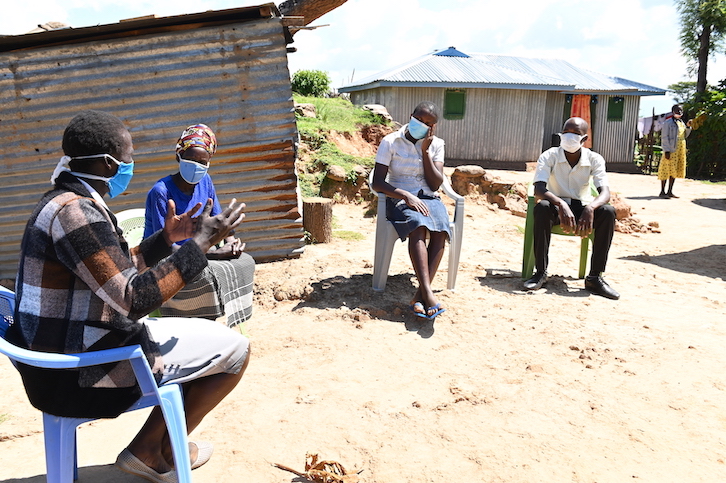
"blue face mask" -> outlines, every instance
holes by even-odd
[[[209,163],[205,166],[195,161],[182,159],[177,153],[177,157],[179,161],[179,168],[180,174],[185,181],[190,184],[196,184],[200,182],[202,178],[206,175],[209,168]]]
[[[109,158],[119,166],[116,174],[109,178],[99,176],[85,173],[71,172],[74,176],[90,179],[105,181],[109,189],[109,195],[112,199],[123,193],[127,188],[133,176],[133,171],[134,163],[132,159],[130,163],[122,163],[109,154],[97,154],[99,155],[80,156],[71,158],[72,160],[81,159],[87,159],[100,157]]]
[[[408,130],[412,137],[416,139],[423,139],[427,134],[429,130],[429,126],[423,123],[414,117],[412,116],[408,125]]]

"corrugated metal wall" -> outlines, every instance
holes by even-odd
[[[462,120],[447,120],[440,116],[436,134],[446,141],[446,158],[455,160],[492,161],[519,163],[536,161],[541,151],[547,95],[544,91],[499,89],[466,89],[465,112]],[[430,87],[381,87],[375,89],[351,92],[351,101],[355,104],[383,104],[397,122],[406,123],[415,106],[421,101],[430,100],[443,110],[445,88]]]
[[[298,206],[297,181],[294,166],[294,144],[297,137],[282,24],[279,17],[207,27],[192,26],[171,32],[0,53],[0,127],[5,136],[0,162],[0,278],[15,277],[19,245],[26,221],[40,195],[49,188],[49,177],[61,154],[62,133],[70,118],[83,109],[105,110],[121,117],[131,132],[135,147],[136,173],[127,192],[108,203],[114,212],[133,207],[143,207],[147,191],[156,180],[177,170],[174,154],[175,141],[186,126],[200,122],[208,124],[216,133],[220,144],[210,169],[222,205],[234,196],[247,203],[246,218],[237,234],[247,245],[246,249],[257,261],[299,255],[303,246],[301,214]]]
[[[563,124],[563,112],[565,100],[565,95],[558,92],[548,92],[547,96],[544,123],[544,130],[541,150],[544,151],[552,147],[552,135],[561,132]]]
[[[633,163],[634,157],[635,138],[639,111],[639,104],[640,98],[636,96],[623,96],[624,102],[623,121],[607,121],[609,99],[614,96],[604,95],[599,95],[594,122],[595,128],[593,135],[593,149],[605,158],[606,163]]]

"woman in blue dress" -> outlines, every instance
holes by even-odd
[[[377,151],[372,188],[387,195],[387,218],[394,226],[400,238],[409,240],[409,253],[419,286],[410,303],[411,310],[418,316],[433,319],[445,310],[432,291],[431,284],[442,258],[446,240],[450,237],[449,219],[447,211],[437,192],[443,181],[444,141],[434,135],[438,117],[436,106],[430,102],[422,102],[414,109],[409,122],[399,130],[384,137]]]

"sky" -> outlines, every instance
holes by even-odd
[[[687,75],[688,60],[680,53],[678,14],[673,0],[522,0],[515,1],[487,0],[348,0],[345,4],[313,22],[321,28],[296,32],[293,45],[298,50],[288,56],[291,74],[298,70],[313,69],[327,72],[335,88],[405,63],[422,55],[453,46],[465,53],[484,53],[565,60],[581,68],[642,83],[664,89],[677,82],[696,79]],[[255,5],[265,3],[228,0],[26,0],[5,11],[0,34],[11,35],[22,34],[47,21],[59,21],[76,28],[117,22],[122,19],[149,15],[168,16]],[[671,95],[641,97],[641,116],[668,112],[673,103]],[[708,82],[714,85],[726,77],[726,55],[718,54],[709,61]]]

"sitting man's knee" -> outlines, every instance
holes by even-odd
[[[609,203],[598,208],[596,211],[600,211],[602,215],[600,215],[614,220],[616,217],[616,211],[614,207],[615,206],[610,205]]]

